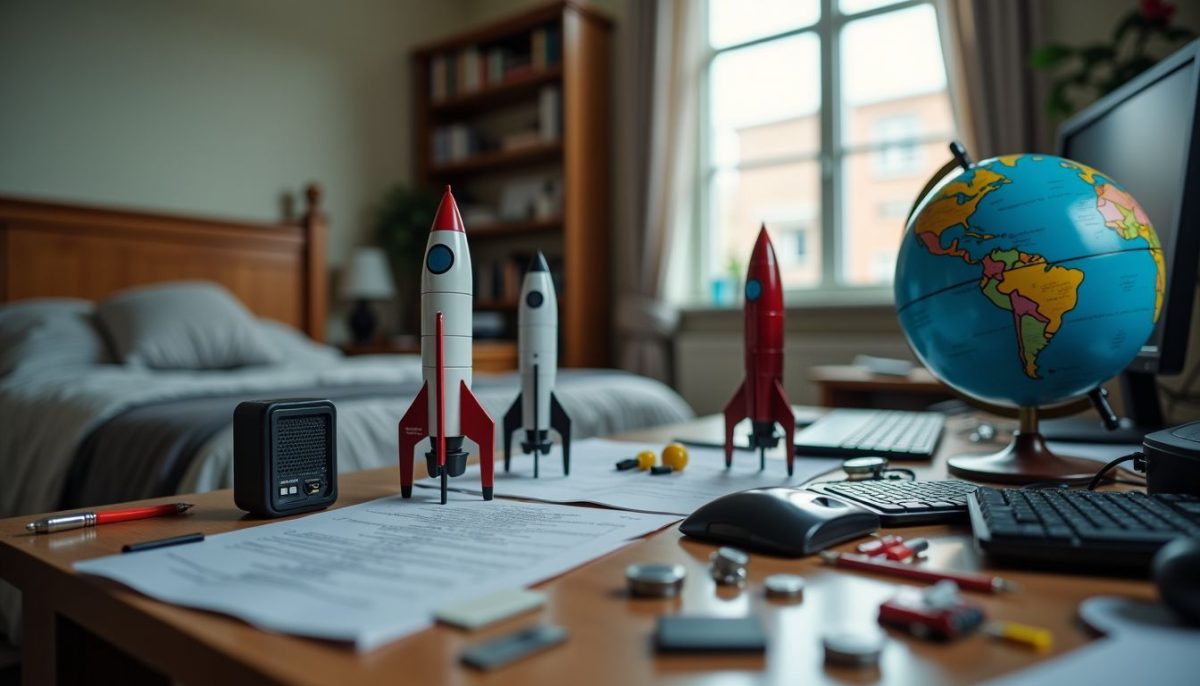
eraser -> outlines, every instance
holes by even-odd
[[[472,630],[485,627],[511,617],[542,607],[546,602],[546,597],[543,593],[521,589],[505,589],[478,598],[441,609],[434,613],[435,618],[440,622]]]

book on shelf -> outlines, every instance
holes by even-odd
[[[434,163],[439,164],[461,160],[479,152],[482,148],[482,142],[479,136],[465,124],[459,123],[436,128],[433,133],[433,142],[432,159]]]
[[[560,89],[556,86],[544,86],[539,93],[539,111],[538,118],[540,138],[545,142],[550,142],[559,140],[561,136],[561,110],[562,106]]]
[[[529,32],[529,47],[527,52],[521,46],[499,45],[488,47],[473,45],[454,52],[439,53],[431,57],[429,63],[430,95],[432,100],[439,101],[531,76],[556,65],[561,61],[561,32],[558,26],[546,26]]]

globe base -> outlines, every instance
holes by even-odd
[[[1017,432],[1008,446],[999,452],[981,455],[959,455],[948,460],[948,470],[952,475],[975,481],[1011,484],[1025,484],[1043,481],[1073,483],[1087,483],[1093,478],[1099,467],[1095,462],[1081,458],[1057,455],[1048,448],[1040,433]]]

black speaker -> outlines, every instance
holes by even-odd
[[[235,503],[240,509],[265,517],[276,517],[322,509],[334,503],[337,497],[336,424],[335,406],[329,400],[307,399],[281,399],[243,402],[236,407],[234,415],[234,485]]]

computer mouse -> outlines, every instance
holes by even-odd
[[[681,533],[703,540],[728,544],[769,554],[791,557],[810,555],[842,542],[870,534],[879,528],[880,522],[876,514],[823,494],[787,487],[771,487],[738,492],[721,497],[699,508],[680,525]]]
[[[1153,576],[1163,603],[1170,608],[1184,621],[1196,625],[1200,625],[1200,539],[1191,537],[1177,539],[1162,547],[1156,555],[1152,563]]]

